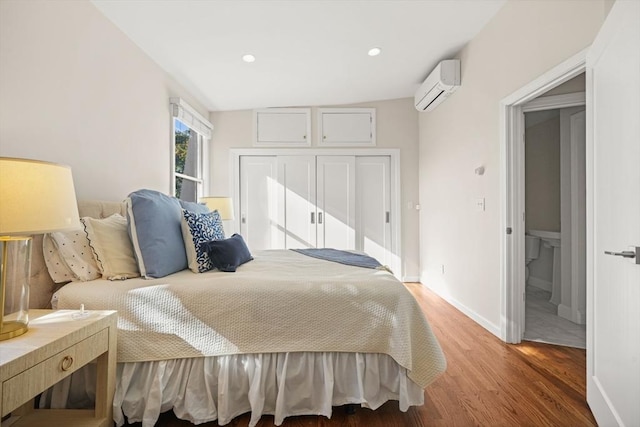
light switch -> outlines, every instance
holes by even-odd
[[[477,198],[476,197],[475,202],[476,211],[481,212],[485,211],[485,198]]]

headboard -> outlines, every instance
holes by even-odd
[[[29,308],[50,308],[50,303],[53,293],[63,285],[54,283],[49,274],[44,260],[42,244],[43,239],[43,235],[34,235],[32,241],[32,247]],[[93,200],[79,200],[78,207],[80,217],[105,218],[116,213],[126,216],[126,209],[123,202],[117,202]]]

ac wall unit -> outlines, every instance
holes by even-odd
[[[451,60],[444,60],[440,62],[425,80],[415,94],[415,106],[418,111],[430,111],[434,109],[460,86],[460,60],[453,59]]]

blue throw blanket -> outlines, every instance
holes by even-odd
[[[312,248],[310,249],[290,249],[294,251],[308,256],[325,260],[353,266],[375,269],[384,268],[376,259],[367,255],[329,248]]]

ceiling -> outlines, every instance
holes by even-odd
[[[335,105],[411,97],[427,75],[440,60],[452,57],[479,32],[506,0],[167,0],[161,1],[139,0],[92,0],[98,9],[210,111],[217,111],[290,106]],[[254,63],[244,63],[241,57],[249,52],[257,58]],[[368,49],[380,47],[383,53],[375,57],[367,56]]]

